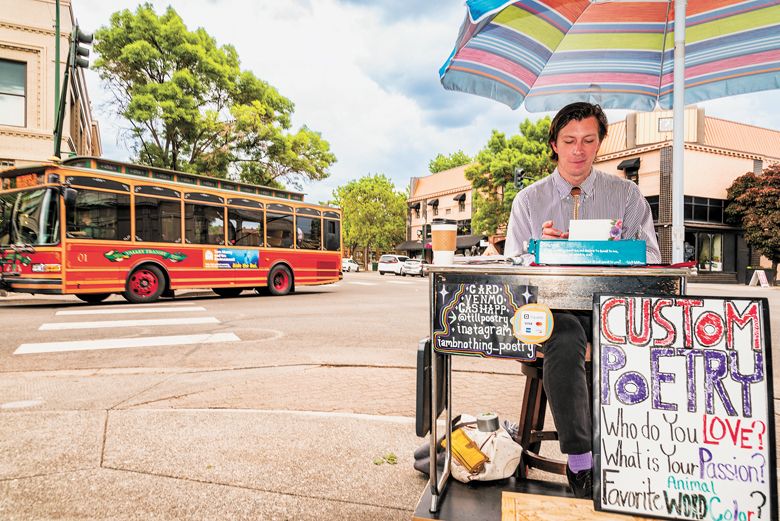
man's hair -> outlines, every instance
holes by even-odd
[[[559,156],[552,147],[552,143],[556,142],[560,131],[569,123],[574,120],[581,121],[590,117],[595,117],[598,124],[599,141],[603,141],[607,134],[608,121],[606,116],[601,107],[597,104],[593,104],[585,102],[574,102],[564,107],[556,114],[551,123],[548,142],[550,144],[552,160],[557,161]]]

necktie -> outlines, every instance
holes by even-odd
[[[571,193],[573,200],[573,210],[572,219],[577,220],[579,216],[579,209],[581,190],[579,187],[574,187],[571,189]]]

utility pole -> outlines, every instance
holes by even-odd
[[[88,57],[90,53],[89,49],[81,46],[81,44],[91,44],[94,38],[91,34],[82,32],[76,24],[70,37],[70,43],[64,78],[63,77],[62,92],[59,99],[57,115],[56,114],[54,133],[54,156],[59,160],[61,151],[62,130],[66,104],[68,88],[70,81],[70,75],[74,73],[75,67],[86,68],[90,67]]]

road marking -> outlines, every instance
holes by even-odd
[[[363,282],[353,281],[349,281],[348,284],[358,285],[371,286],[377,285],[377,283]]]
[[[30,408],[35,407],[44,403],[43,398],[37,398],[37,399],[17,401],[13,402],[7,402],[0,405],[0,409],[17,409]]]
[[[56,316],[75,315],[91,315],[120,314],[155,313],[184,312],[206,311],[206,308],[199,306],[173,306],[149,308],[136,306],[131,308],[116,309],[112,308],[65,310],[56,312]]]
[[[92,350],[150,347],[218,343],[240,341],[240,338],[233,333],[215,333],[213,334],[184,335],[132,338],[121,338],[96,340],[21,344],[13,354],[28,354]]]
[[[126,320],[104,321],[80,322],[45,323],[40,326],[38,330],[65,330],[82,329],[105,328],[128,327],[151,326],[174,325],[209,324],[217,324],[221,322],[215,317],[194,317],[192,318],[147,319],[139,320]]]
[[[392,284],[396,284],[407,285],[414,284],[414,282],[406,281],[402,281],[388,280],[387,283]]]

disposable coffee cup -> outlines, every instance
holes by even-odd
[[[433,264],[438,265],[448,265],[453,263],[456,246],[457,226],[454,220],[440,219],[434,219],[431,225],[431,232],[433,256]]]

